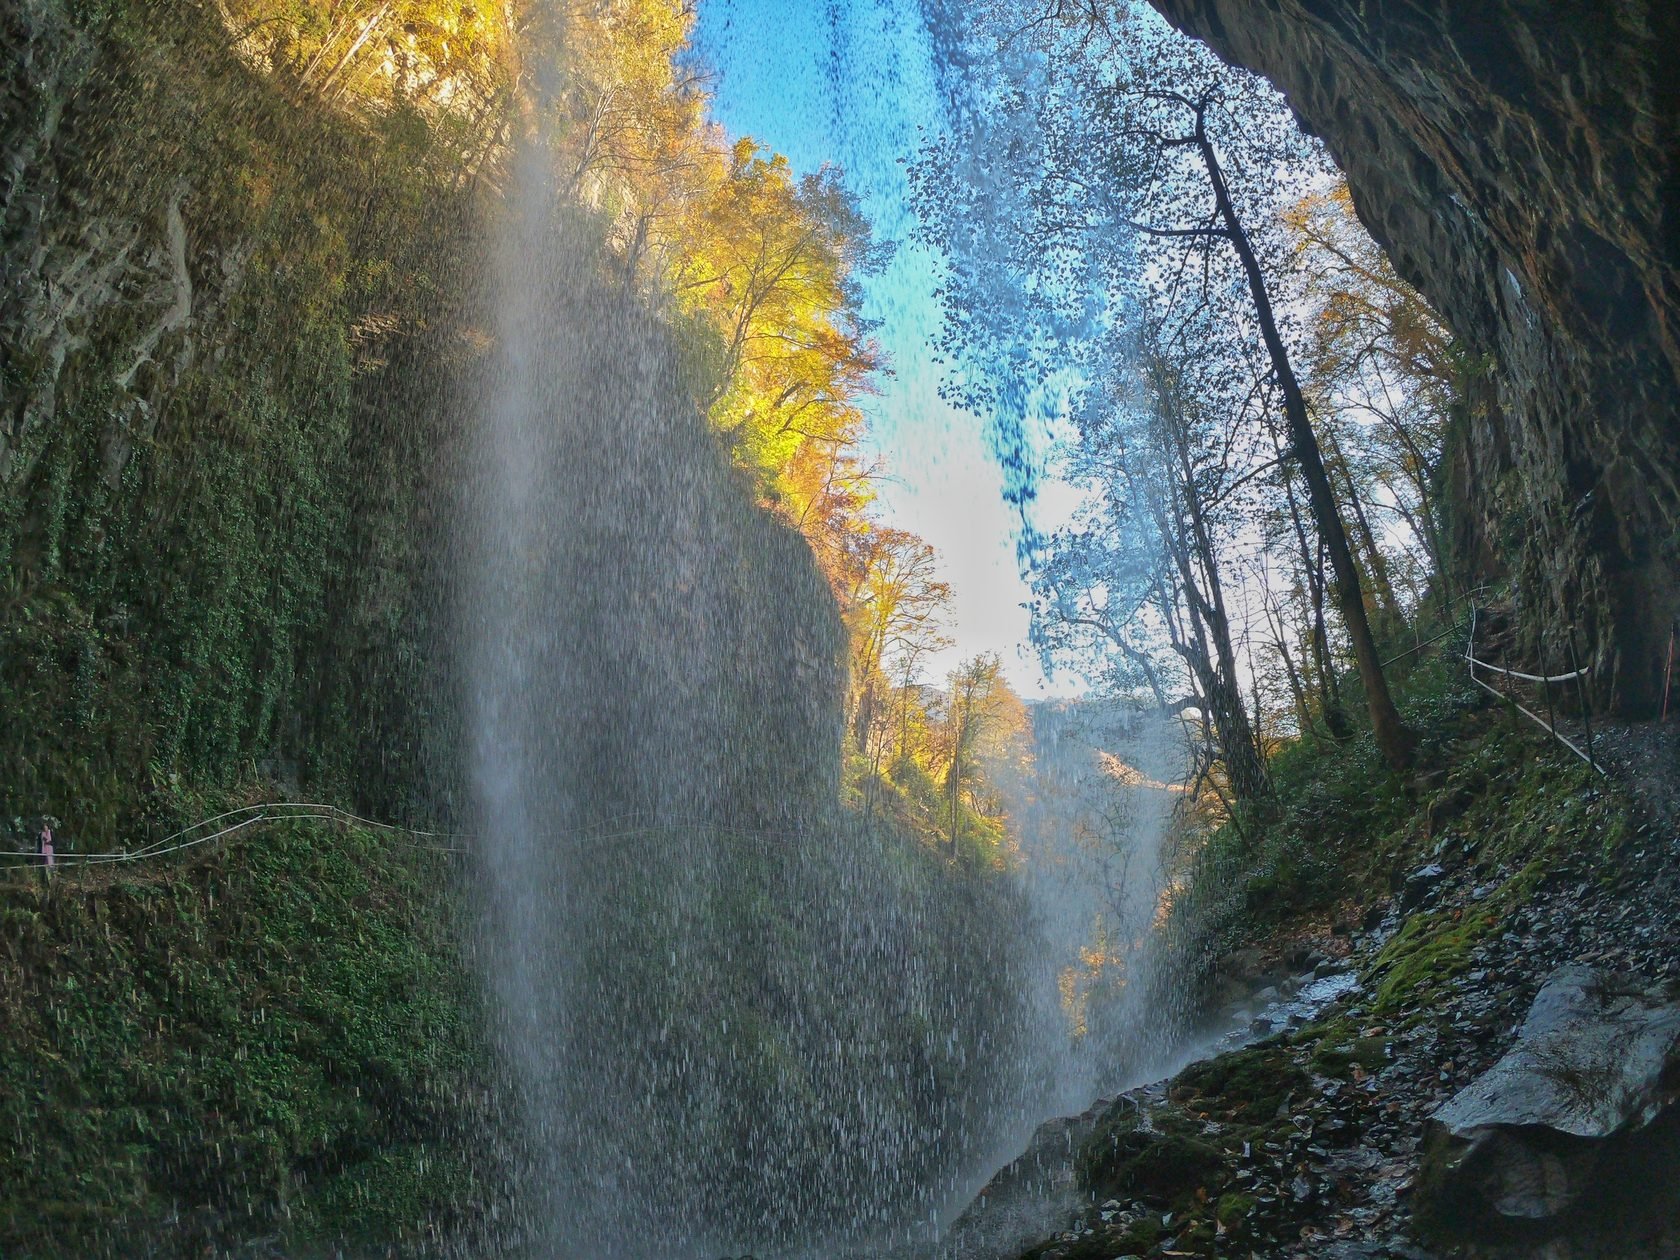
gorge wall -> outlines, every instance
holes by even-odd
[[[1305,128],[1321,137],[1346,174],[1360,215],[1404,276],[1426,295],[1463,343],[1490,367],[1474,381],[1447,454],[1457,548],[1468,579],[1509,579],[1519,613],[1525,668],[1569,669],[1570,634],[1594,667],[1599,703],[1631,717],[1659,704],[1671,623],[1680,606],[1680,142],[1679,9],[1658,0],[1604,0],[1540,6],[1503,0],[1150,0],[1170,22],[1281,87]]]
[[[27,0],[0,13],[0,685],[0,814],[59,816],[67,838],[130,833],[168,819],[171,796],[270,781],[383,816],[440,818],[460,811],[460,686],[451,649],[462,586],[450,541],[486,376],[496,372],[493,243],[507,210],[495,171],[465,161],[451,123],[398,100],[329,104],[240,57],[213,12],[170,2],[95,6]],[[567,534],[568,649],[594,652],[599,674],[554,702],[567,712],[608,812],[729,810],[744,821],[837,791],[841,640],[835,606],[802,538],[761,510],[677,374],[682,350],[633,295],[601,278],[610,265],[597,229],[581,221],[562,317],[590,334],[540,352],[569,373],[566,448],[547,469],[544,508]],[[673,800],[676,779],[613,741],[629,727],[667,734],[667,757],[705,758],[712,800]]]
[[[292,96],[236,58],[213,15],[179,5],[75,6],[48,1],[7,6],[0,20],[0,501],[0,757],[6,813],[58,815],[69,843],[114,839],[171,820],[171,798],[265,778],[386,814],[420,813],[426,742],[447,723],[431,671],[440,586],[435,564],[437,460],[452,422],[437,385],[472,355],[460,311],[478,208],[440,163],[424,122],[395,110],[369,125]]]

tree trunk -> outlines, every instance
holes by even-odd
[[[1274,622],[1271,608],[1267,605],[1267,619],[1274,636],[1274,643],[1282,661],[1302,734],[1316,734],[1302,682],[1286,640],[1285,627],[1280,609]]]
[[[1400,608],[1386,564],[1358,493],[1358,488],[1345,455],[1333,434],[1327,433],[1327,445],[1332,461],[1340,473],[1346,489],[1348,505],[1367,558],[1366,570],[1377,602],[1390,626],[1399,626],[1401,622]]]
[[[1303,659],[1302,672],[1308,683],[1316,676],[1320,715],[1331,738],[1338,741],[1345,740],[1351,733],[1342,705],[1337,672],[1329,649],[1324,610],[1323,546],[1321,540],[1316,553],[1310,548],[1292,478],[1284,467],[1283,486],[1306,587],[1305,595],[1308,605],[1307,638],[1308,656]],[[1284,454],[1274,432],[1273,441],[1281,463]]]
[[[1404,724],[1390,694],[1366,613],[1359,575],[1337,507],[1317,439],[1311,426],[1302,393],[1277,327],[1258,259],[1232,204],[1219,161],[1206,132],[1205,105],[1197,110],[1195,137],[1215,196],[1217,209],[1245,271],[1262,336],[1283,396],[1292,450],[1301,467],[1314,520],[1328,552],[1336,582],[1337,601],[1352,642],[1356,663],[1364,688],[1376,743],[1391,770],[1403,770],[1411,764],[1415,738]]]
[[[1179,574],[1196,640],[1184,654],[1210,709],[1220,753],[1234,795],[1243,802],[1257,801],[1269,793],[1269,784],[1237,680],[1236,657],[1218,575],[1217,558],[1197,494],[1184,431],[1184,421],[1173,392],[1175,386],[1166,373],[1157,371],[1160,421],[1166,428],[1167,454],[1179,468],[1163,469],[1174,505],[1175,522],[1164,519],[1165,513],[1157,506],[1157,522]]]

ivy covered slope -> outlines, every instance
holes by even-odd
[[[174,786],[228,787],[263,770],[324,792],[354,784],[365,807],[399,811],[429,725],[433,691],[420,673],[437,601],[428,562],[430,479],[442,437],[437,383],[461,354],[444,313],[468,278],[438,272],[470,252],[452,247],[472,229],[471,188],[442,157],[443,138],[399,103],[372,115],[342,116],[249,71],[209,11],[167,0],[67,6],[44,0],[6,7],[0,90],[0,245],[9,285],[0,332],[0,815],[53,814],[66,822],[61,839],[129,834],[171,815]]]
[[[0,11],[0,252],[8,288],[0,312],[0,843],[26,844],[38,815],[58,817],[60,852],[137,844],[275,781],[389,817],[425,810],[437,782],[420,771],[446,705],[429,670],[440,579],[431,566],[439,452],[448,448],[446,383],[472,355],[458,313],[475,277],[455,271],[483,208],[482,192],[448,159],[448,136],[399,102],[352,117],[249,69],[210,9],[169,0],[81,4],[26,0]],[[296,827],[254,829],[201,860],[97,876],[67,870],[44,888],[33,871],[0,876],[0,1169],[0,1255],[115,1255],[271,1236],[294,1243],[408,1239],[462,1226],[485,1198],[469,1169],[489,1167],[463,1135],[491,1133],[475,991],[459,959],[453,886],[442,860],[361,833]]]
[[[495,1129],[475,984],[460,966],[446,855],[416,850],[368,832],[280,823],[209,859],[141,874],[61,873],[45,888],[31,871],[0,882],[0,1028],[4,1028],[7,1088],[0,1090],[0,1253],[18,1258],[138,1254],[195,1254],[266,1236],[291,1254],[374,1241],[410,1252],[430,1239],[468,1229],[494,1195],[488,1142]]]
[[[1475,873],[1477,884],[1495,892],[1484,903],[1494,914],[1524,901],[1540,879],[1561,866],[1579,864],[1613,874],[1616,849],[1626,839],[1627,805],[1622,793],[1516,713],[1474,686],[1462,662],[1462,637],[1397,679],[1405,717],[1419,741],[1416,766],[1404,776],[1387,772],[1365,730],[1345,742],[1310,737],[1281,744],[1269,764],[1276,796],[1266,807],[1220,825],[1188,846],[1186,892],[1175,904],[1171,946],[1186,953],[1190,971],[1211,980],[1207,967],[1240,948],[1284,952],[1296,940],[1344,936],[1385,909],[1414,910],[1405,877],[1429,865]],[[1408,916],[1394,948],[1444,927],[1480,922],[1484,915],[1433,916],[1425,913]]]

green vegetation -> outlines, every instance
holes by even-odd
[[[1283,1229],[1291,1211],[1286,1197],[1269,1201],[1256,1227],[1251,1189],[1237,1176],[1243,1168],[1270,1161],[1287,1184],[1290,1155],[1303,1140],[1291,1117],[1332,1081],[1355,1085],[1391,1061],[1393,1030],[1430,1018],[1449,984],[1469,970],[1477,941],[1497,932],[1546,879],[1564,874],[1613,876],[1616,854],[1631,835],[1629,806],[1617,788],[1532,729],[1508,708],[1487,703],[1465,680],[1458,654],[1447,651],[1413,669],[1397,689],[1409,726],[1422,736],[1417,763],[1405,778],[1386,771],[1368,737],[1298,740],[1275,752],[1271,765],[1277,800],[1267,809],[1244,810],[1205,831],[1184,869],[1184,890],[1172,906],[1166,935],[1192,975],[1238,946],[1278,947],[1355,924],[1372,904],[1404,894],[1403,876],[1430,861],[1471,876],[1481,891],[1467,906],[1410,905],[1400,928],[1360,970],[1370,1007],[1363,1024],[1342,1015],[1187,1067],[1168,1086],[1166,1102],[1150,1107],[1122,1100],[1106,1115],[1077,1158],[1081,1182],[1097,1197],[1141,1198],[1150,1208],[1172,1212],[1181,1251],[1219,1256],[1242,1244],[1244,1228]],[[1358,1120],[1316,1139],[1336,1145],[1358,1139]]]
[[[1271,1046],[1255,1046],[1190,1065],[1175,1078],[1170,1093],[1171,1097],[1226,1122],[1242,1125],[1264,1124],[1288,1112],[1291,1098],[1308,1093],[1312,1085],[1309,1076],[1297,1067],[1289,1053]]]
[[[1310,1036],[1313,1047],[1308,1067],[1317,1074],[1344,1080],[1351,1079],[1358,1072],[1373,1072],[1388,1061],[1390,1053],[1388,1040],[1380,1035],[1360,1036],[1356,1027],[1349,1020],[1337,1018],[1320,1025]]]
[[[462,966],[450,858],[363,831],[284,822],[253,830],[207,859],[132,870],[66,869],[43,885],[36,870],[15,871],[0,882],[0,1024],[4,1027],[8,1086],[0,1095],[7,1175],[0,1193],[0,1251],[15,1258],[126,1253],[154,1238],[176,1255],[269,1233],[294,1246],[373,1242],[414,1246],[437,1232],[468,1227],[498,1192],[491,1139],[497,1125],[475,983]]]
[[[1170,1219],[1177,1246],[1184,1254],[1223,1255],[1249,1241],[1256,1190],[1239,1177],[1239,1169],[1282,1152],[1300,1137],[1290,1116],[1315,1093],[1312,1079],[1300,1064],[1305,1052],[1275,1041],[1188,1066],[1169,1084],[1166,1102],[1140,1106],[1123,1098],[1112,1107],[1078,1153],[1075,1168],[1081,1184],[1098,1202],[1112,1196],[1124,1203],[1139,1201]],[[1119,1238],[1106,1237],[1085,1255],[1111,1257],[1145,1251],[1168,1233],[1159,1216],[1145,1216]],[[1042,1249],[1025,1253],[1023,1260],[1036,1257]]]
[[[1,329],[13,354],[3,402],[19,442],[0,469],[0,810],[10,842],[27,845],[39,814],[59,817],[60,852],[130,847],[286,783],[390,816],[426,807],[425,746],[443,724],[429,659],[437,583],[424,511],[447,427],[424,365],[462,359],[444,309],[471,279],[453,271],[475,214],[426,119],[399,106],[356,118],[291,98],[241,60],[203,9],[143,1],[34,12],[37,65],[18,85],[43,91],[0,132],[8,151],[30,155],[29,184],[46,197],[40,274],[77,312],[56,358],[54,306]],[[0,876],[0,1019],[10,1088],[0,1092],[0,1251],[9,1256],[85,1256],[159,1245],[179,1253],[269,1234],[294,1245],[418,1241],[429,1230],[464,1229],[489,1199],[490,1060],[481,1041],[477,988],[459,961],[455,883],[443,860],[364,833],[285,823],[244,832],[228,847],[141,867],[65,869],[44,887],[33,870]],[[31,243],[8,234],[8,257]]]
[[[1627,805],[1616,789],[1509,709],[1493,703],[1469,682],[1459,654],[1449,648],[1416,665],[1394,688],[1407,723],[1420,737],[1415,768],[1405,777],[1388,772],[1365,732],[1343,741],[1309,737],[1292,741],[1275,750],[1269,765],[1276,798],[1261,809],[1248,810],[1186,838],[1184,889],[1172,906],[1168,942],[1195,975],[1233,948],[1300,934],[1322,934],[1357,921],[1371,904],[1400,892],[1403,877],[1430,862],[1472,869],[1489,890],[1486,899],[1463,913],[1414,914],[1378,957],[1371,977],[1380,1010],[1411,1004],[1417,991],[1458,974],[1475,939],[1528,897],[1543,874],[1576,858],[1600,859],[1617,849],[1627,834]]]
[[[20,368],[6,405],[22,425],[0,508],[0,694],[0,811],[63,817],[70,839],[109,839],[177,818],[176,792],[222,790],[253,779],[256,764],[389,811],[412,803],[435,690],[422,672],[434,601],[419,507],[428,494],[442,417],[422,387],[393,398],[395,374],[443,351],[430,336],[440,293],[462,282],[446,272],[468,216],[425,121],[396,109],[364,122],[292,103],[242,63],[201,13],[165,2],[115,5],[56,50],[84,75],[52,155],[63,235],[41,242],[51,261],[90,230],[132,232],[143,273],[67,277],[84,312],[62,365],[47,354],[56,329],[47,321],[13,330]],[[190,310],[179,333],[161,323],[177,300]],[[75,39],[87,39],[97,55],[74,61]]]

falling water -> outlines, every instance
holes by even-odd
[[[491,285],[493,364],[463,402],[472,424],[460,505],[460,652],[467,765],[483,874],[483,956],[519,1130],[519,1206],[504,1238],[513,1254],[593,1258],[837,1253],[923,1237],[949,1218],[1050,1110],[1096,1088],[1096,1041],[1076,1051],[1057,987],[1071,921],[1090,910],[1090,894],[1065,881],[978,879],[908,838],[845,816],[838,805],[843,635],[830,593],[799,535],[762,511],[706,426],[667,333],[621,280],[603,271],[600,241],[555,186],[540,135],[521,153]]]

